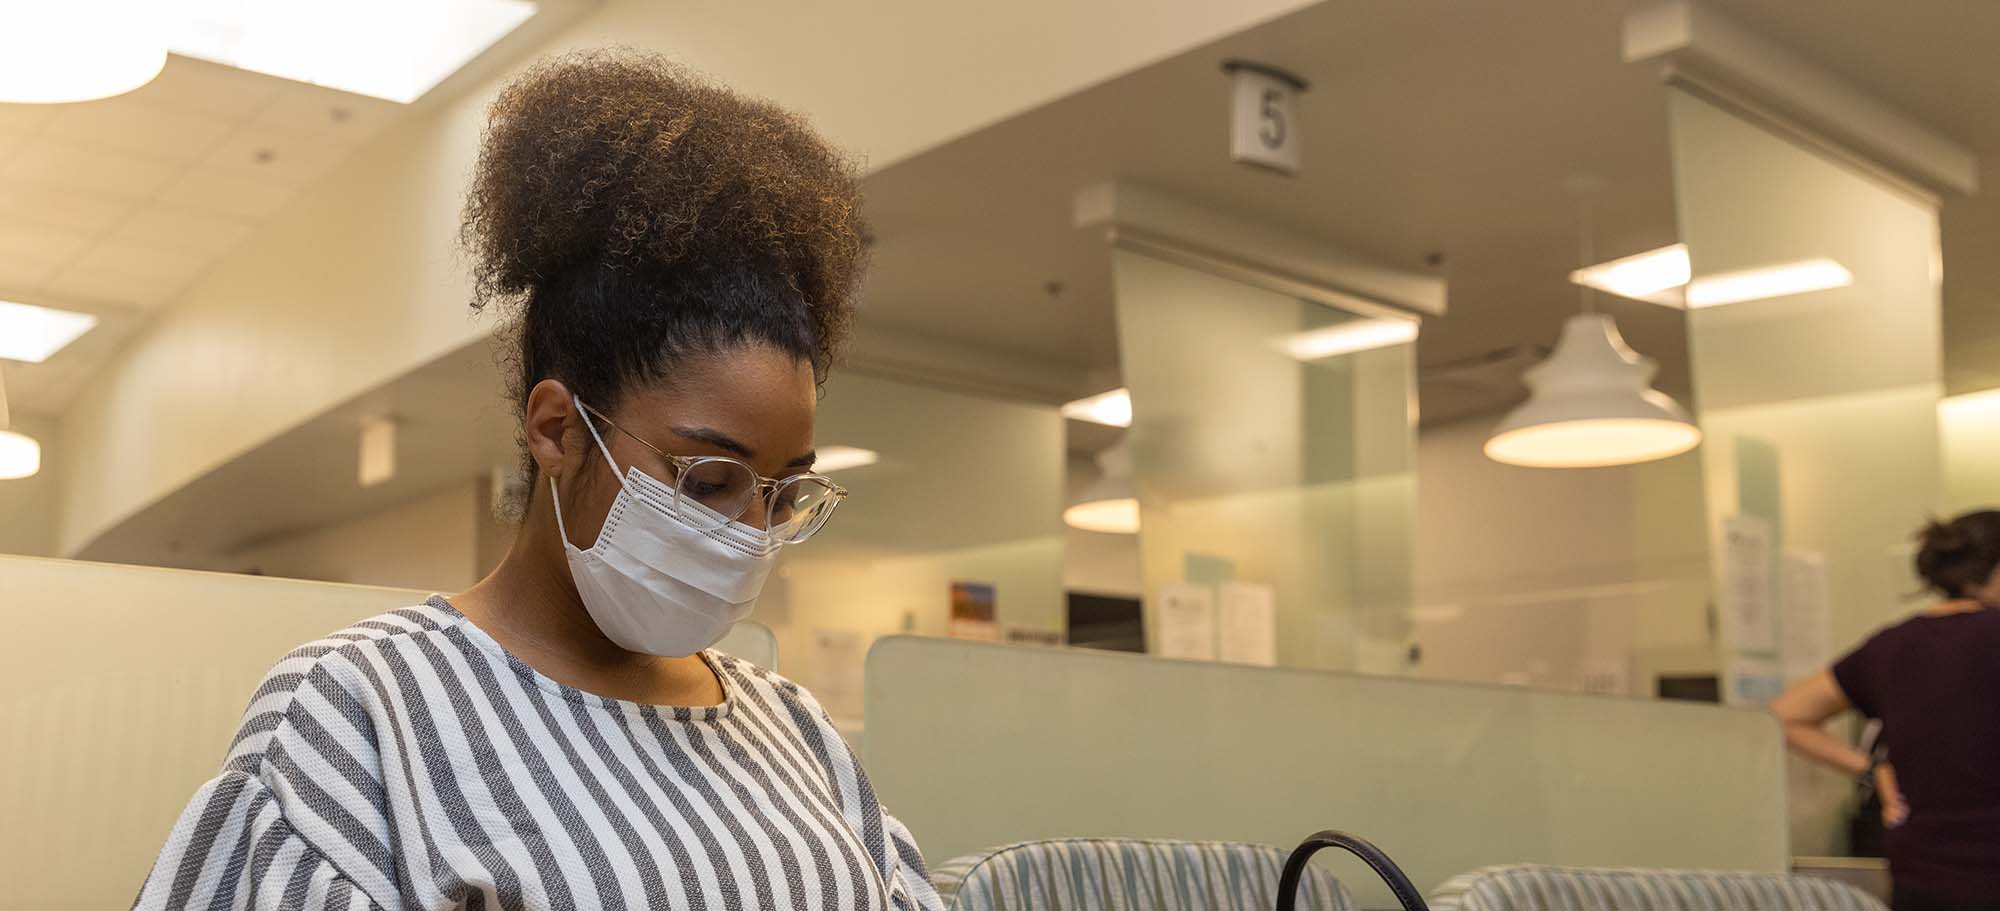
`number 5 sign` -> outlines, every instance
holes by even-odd
[[[1295,174],[1299,166],[1299,142],[1295,98],[1308,87],[1299,77],[1276,67],[1232,59],[1222,66],[1233,80],[1231,112],[1231,160],[1262,166],[1287,174]]]

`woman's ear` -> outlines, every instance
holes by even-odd
[[[562,382],[552,379],[543,379],[530,390],[524,412],[523,433],[528,451],[543,477],[559,477],[572,454],[566,444],[566,432],[579,417],[572,394]]]

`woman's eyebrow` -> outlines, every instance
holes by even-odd
[[[675,434],[681,437],[706,443],[714,446],[746,459],[754,457],[755,453],[750,447],[719,431],[705,427],[684,427],[677,426],[668,428]]]

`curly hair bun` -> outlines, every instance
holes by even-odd
[[[592,270],[606,269],[670,292],[677,286],[688,291],[749,269],[783,289],[808,311],[815,365],[823,369],[844,337],[864,256],[857,169],[798,116],[762,100],[742,96],[657,55],[619,49],[574,53],[541,60],[513,80],[494,100],[461,226],[461,240],[474,258],[474,307],[522,307]],[[679,294],[683,306],[698,294]]]

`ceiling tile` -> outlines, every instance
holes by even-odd
[[[62,264],[59,260],[11,256],[0,256],[0,297],[13,297],[26,296],[23,292],[38,291]]]
[[[102,100],[63,105],[41,130],[41,137],[148,158],[179,163],[191,162],[210,150],[232,126],[230,121],[138,99],[129,94]]]
[[[32,133],[39,129],[54,112],[53,106],[40,104],[18,104],[0,103],[0,135],[14,135]]]
[[[44,287],[51,294],[151,308],[166,302],[212,261],[212,257],[180,251],[170,251],[128,243],[105,241],[91,246],[57,273]]]
[[[0,171],[1,178],[117,196],[148,196],[158,191],[180,169],[174,165],[159,161],[52,141],[37,137],[14,154]]]
[[[134,213],[106,238],[112,243],[195,253],[212,257],[230,248],[249,232],[252,223],[241,219],[159,205],[144,208]]]
[[[354,145],[380,131],[406,109],[405,105],[319,86],[294,83],[291,88],[258,113],[253,122],[262,125],[313,133],[340,145]]]
[[[274,212],[292,197],[295,188],[272,181],[248,179],[231,172],[199,166],[184,174],[161,193],[159,200],[175,206],[253,219],[260,219]]]
[[[35,226],[0,220],[0,259],[18,258],[32,260],[66,261],[76,256],[92,239],[91,235],[79,232],[43,226]]]
[[[137,100],[205,114],[232,121],[243,121],[268,105],[295,84],[289,80],[174,54],[169,56],[166,66],[156,79],[128,96]]]
[[[0,180],[0,223],[55,227],[90,234],[109,232],[141,205],[138,197],[117,197],[18,181]]]
[[[250,124],[238,128],[227,135],[205,158],[205,164],[216,169],[234,172],[237,176],[298,186],[310,184],[329,171],[344,157],[343,150],[319,134],[259,124]]]

